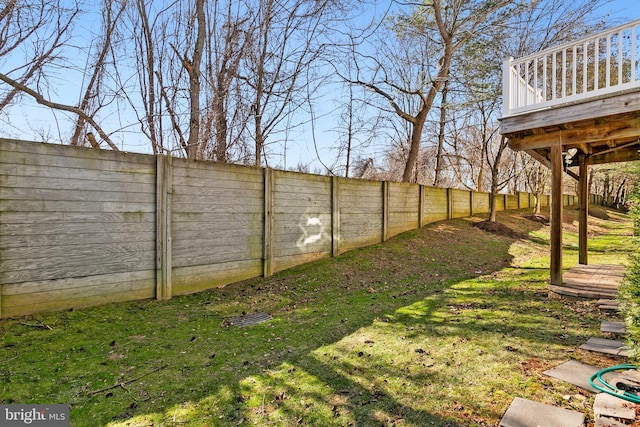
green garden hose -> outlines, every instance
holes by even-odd
[[[636,403],[640,403],[640,396],[629,391],[640,391],[640,389],[633,386],[628,386],[623,383],[618,383],[615,387],[605,381],[601,376],[609,372],[624,370],[634,370],[638,368],[638,366],[631,364],[622,364],[609,367],[599,371],[592,375],[589,380],[590,385],[596,389],[603,392],[631,402]]]

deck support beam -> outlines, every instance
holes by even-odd
[[[550,159],[552,176],[551,195],[551,217],[550,244],[551,248],[550,261],[550,277],[552,286],[562,286],[562,229],[563,207],[563,164],[562,145],[558,144],[551,147],[550,154]]]
[[[578,184],[579,236],[579,264],[586,265],[588,264],[588,248],[587,244],[588,222],[588,206],[589,202],[588,185],[588,156],[585,154],[579,154],[579,180]]]

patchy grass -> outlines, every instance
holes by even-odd
[[[516,239],[469,226],[481,218],[440,222],[396,237],[387,242],[288,270],[268,278],[251,280],[193,295],[176,297],[167,302],[141,301],[0,321],[1,403],[71,403],[72,426],[216,425],[225,426],[258,425],[353,426],[483,426],[496,425],[513,398],[519,396],[583,411],[590,417],[591,397],[562,382],[540,375],[545,370],[572,358],[605,366],[619,361],[580,350],[576,347],[598,332],[601,315],[590,302],[547,298],[549,226],[525,218],[526,211],[499,214],[498,220],[524,237]],[[631,224],[626,215],[598,210],[600,217],[591,217],[592,229],[590,263],[620,263],[625,261]],[[576,210],[565,210],[565,268],[577,263]],[[228,317],[264,310],[275,318],[267,323],[241,328],[226,326]]]

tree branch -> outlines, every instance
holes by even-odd
[[[0,80],[14,88],[29,95],[35,99],[37,103],[53,109],[74,113],[91,125],[98,133],[103,140],[115,151],[119,151],[118,147],[114,144],[106,133],[101,127],[93,118],[77,107],[54,102],[46,99],[43,95],[12,79],[4,74],[0,73]]]

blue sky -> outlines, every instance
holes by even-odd
[[[51,140],[68,138],[70,132],[63,113],[57,113],[53,114],[47,109],[35,106],[30,102],[25,102],[24,108],[16,109],[8,120],[4,117],[0,117],[0,136],[4,137],[34,140]],[[316,155],[309,133],[310,129],[301,129],[290,137],[294,140],[307,140],[307,143],[288,143],[286,158],[286,166],[293,167],[300,163],[306,164],[311,162],[311,171],[320,169],[320,163],[314,160]],[[611,23],[620,24],[635,20],[640,19],[640,0],[612,0],[609,4],[601,8],[600,12],[601,16],[609,15]],[[324,162],[331,165],[336,152],[329,149],[329,145],[335,142],[337,134],[331,131],[322,131],[325,126],[318,124],[316,137],[318,144],[319,154]],[[134,135],[136,128],[135,126],[127,140],[126,146],[122,146],[123,150],[139,152],[150,152],[150,146],[138,135]],[[50,96],[56,101],[66,93],[55,93]],[[285,166],[275,164],[271,166],[281,167]],[[335,123],[336,118],[332,117],[331,121]],[[67,103],[74,103],[72,99]]]
[[[613,18],[620,19],[620,23],[623,23],[635,20],[640,18],[640,3],[636,0],[613,0],[610,4],[602,8],[602,14],[605,15],[609,13]]]

